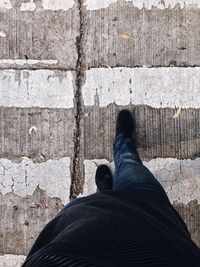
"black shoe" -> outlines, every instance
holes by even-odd
[[[98,191],[112,190],[113,184],[113,179],[112,174],[108,166],[104,165],[99,165],[101,166],[98,166],[95,177],[95,181],[97,186]]]
[[[116,137],[121,134],[125,134],[131,137],[132,137],[133,133],[134,125],[133,119],[131,113],[127,110],[124,110],[120,111],[117,118],[116,129]]]

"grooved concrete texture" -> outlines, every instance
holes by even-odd
[[[197,9],[198,1],[186,1],[185,8],[183,1],[126,1],[122,0],[116,1],[106,1],[108,0],[98,1],[86,0],[84,14],[85,18],[84,45],[84,49],[86,65],[90,67],[109,66],[113,67],[120,66],[127,66],[131,67],[140,66],[167,66],[171,65],[184,66],[200,66],[200,53],[199,49],[200,35],[200,30],[199,26],[200,20],[200,9]],[[168,7],[169,2],[173,8]],[[181,5],[175,5],[180,2],[182,2]],[[192,5],[186,5],[191,2]],[[146,6],[142,8],[145,2]],[[151,4],[157,5],[151,7]]]
[[[188,158],[193,159],[200,156],[200,113],[200,109],[182,109],[177,119],[173,117],[177,113],[177,109],[167,108],[157,109],[146,106],[139,105],[135,106],[131,104],[128,106],[118,106],[114,104],[111,104],[106,107],[101,108],[97,105],[89,107],[85,107],[85,111],[82,135],[82,145],[84,148],[84,159],[98,159],[105,158],[112,161],[112,145],[115,133],[115,127],[117,115],[121,109],[128,108],[132,113],[135,118],[136,126],[136,137],[138,150],[143,160],[150,160],[157,157],[186,159]]]
[[[72,157],[74,148],[73,143],[73,138],[75,127],[75,119],[73,113],[73,109],[60,109],[38,108],[16,108],[0,107],[0,157],[9,159],[16,162],[21,161],[22,157],[27,157],[34,161],[41,162],[50,159],[58,159],[62,157],[68,156]]]
[[[25,60],[24,65],[20,65],[14,62],[9,67],[15,67],[22,68],[30,66],[26,63],[26,59],[36,60],[32,67],[36,68],[40,67],[57,68],[75,68],[77,59],[76,39],[79,34],[79,11],[77,5],[77,1],[57,1],[51,1],[47,0],[30,2],[16,0],[12,1],[2,1],[5,2],[9,2],[7,6],[2,2],[0,5],[4,9],[0,9],[0,27],[1,35],[0,40],[1,54],[0,59],[21,59]],[[55,60],[55,64],[49,64],[45,61],[41,63],[41,60]],[[1,65],[2,68],[7,66],[4,61]]]

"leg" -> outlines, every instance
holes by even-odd
[[[135,146],[134,141],[131,136],[130,131],[131,130],[127,131],[128,127],[126,124],[126,130],[120,131],[118,130],[114,143],[113,147],[115,167],[116,170],[113,182],[113,191],[141,191],[150,192],[154,194],[158,195],[168,201],[169,201],[166,192],[158,181],[148,169],[143,165],[141,160],[138,154]],[[121,120],[121,122],[117,121],[117,128],[119,124],[122,130],[123,128],[123,115],[120,119],[120,112],[117,120]]]

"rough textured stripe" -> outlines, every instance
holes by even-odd
[[[30,2],[22,3],[21,2],[20,11],[34,11],[36,8],[36,3],[35,5],[34,0],[30,0]]]
[[[19,255],[19,256],[17,255],[8,254],[0,256],[0,267],[20,267],[24,261],[25,260],[25,256],[23,255]]]
[[[73,69],[76,67],[77,55],[76,39],[79,34],[79,11],[76,3],[71,9],[67,8],[71,1],[63,1],[59,3],[64,5],[59,5],[58,1],[51,1],[46,2],[45,6],[50,9],[54,10],[44,10],[41,6],[40,1],[32,3],[24,3],[24,6],[20,1],[15,1],[15,4],[13,8],[6,10],[0,9],[0,14],[1,20],[0,27],[0,31],[4,32],[5,37],[0,39],[0,48],[1,60],[10,60],[10,68],[15,68],[18,66],[22,68],[22,65],[17,65],[16,63],[22,64],[23,60],[27,60],[24,64],[30,68],[32,67],[31,62],[34,63],[34,67],[41,67]],[[35,4],[40,5],[33,12],[27,11],[19,11],[28,9],[31,10],[35,8]],[[1,68],[8,67],[8,61],[4,64],[1,64]],[[12,60],[21,60],[17,61],[12,62]],[[65,7],[66,10],[60,10]]]
[[[182,0],[166,0],[162,1],[156,0],[124,0],[125,2],[129,2],[133,4],[135,6],[141,9],[144,7],[148,9],[151,9],[153,6],[158,8],[160,9],[169,8],[167,7],[174,8],[178,3],[182,9],[183,8],[192,5],[196,6],[199,8],[200,8],[200,4],[198,0],[186,0],[188,1]],[[112,4],[116,3],[119,0],[86,0],[85,2],[85,6],[86,4],[88,10],[95,10],[109,7]]]
[[[72,109],[51,109],[31,108],[27,109],[19,108],[8,108],[0,107],[0,158],[5,158],[19,162],[24,156],[29,158],[35,162],[41,162],[46,161],[49,159],[57,159],[68,156],[73,157],[74,147],[73,140],[75,125],[74,113]]]
[[[176,202],[173,204],[174,206],[177,210],[184,220],[191,234],[191,236],[194,241],[200,249],[200,237],[199,239],[200,233],[200,226],[199,228],[200,222],[200,205],[197,200],[193,200],[195,201],[191,201],[186,205],[182,203],[178,203]]]
[[[116,120],[119,110],[127,108],[132,112],[136,125],[136,137],[138,150],[143,160],[148,160],[159,157],[164,158],[168,157],[173,158],[184,159],[200,157],[200,109],[183,109],[181,110],[168,108],[162,109],[156,109],[145,106],[136,106],[132,105],[126,106],[119,106],[112,104],[103,108],[98,107],[98,101],[95,106],[89,107],[85,107],[85,113],[81,124],[82,134],[81,145],[83,149],[83,155],[84,159],[105,158],[111,161],[112,159],[112,145],[115,134]]]
[[[0,224],[0,248],[1,254],[27,255],[35,240],[38,235],[45,225],[52,219],[56,216],[59,211],[63,208],[63,204],[59,198],[51,198],[47,196],[46,192],[38,188],[37,188],[33,195],[25,197],[18,196],[13,193],[9,193],[5,195],[0,194],[0,207],[1,211]],[[57,183],[54,187],[58,186]]]
[[[193,200],[200,202],[200,189],[199,191],[200,183],[200,158],[193,160],[182,160],[167,158],[166,159],[160,158],[151,160],[150,162],[144,162],[144,165],[148,167],[162,185],[166,191],[172,203],[174,202],[186,204]],[[96,190],[95,179],[94,179],[96,171],[97,166],[104,164],[109,165],[114,174],[114,163],[109,163],[106,159],[98,160],[84,160],[85,170],[85,176],[84,195],[93,194]]]
[[[107,8],[96,10],[84,10],[85,25],[84,38],[83,37],[85,59],[87,67],[112,66],[110,67],[123,66],[133,67],[140,66],[168,66],[172,65],[183,66],[200,66],[200,52],[199,48],[200,36],[200,9],[190,5],[182,9],[179,4],[172,9],[168,8],[162,10],[157,8],[153,8],[149,10],[145,8],[141,9],[133,5],[131,2],[118,1]],[[156,1],[159,2],[167,2],[165,1]],[[102,4],[102,1],[97,2]]]
[[[27,70],[20,71],[16,70],[5,70],[0,72],[0,106],[15,107],[37,107],[60,108],[73,108],[74,89],[73,87],[74,79],[73,72],[58,71],[44,70],[37,70],[33,71]]]
[[[128,68],[109,68],[91,69],[86,72],[86,81],[83,87],[83,99],[85,106],[92,105],[97,101],[100,107],[106,106],[111,103],[115,103],[118,105],[127,105],[132,102],[135,105],[148,105],[155,108],[173,107],[190,108],[188,107],[196,108],[200,108],[200,68],[135,68],[134,69]]]
[[[17,195],[22,197],[31,196],[36,189],[38,187],[45,191],[47,195],[52,198],[60,198],[65,205],[69,200],[69,194],[71,182],[70,175],[70,158],[62,158],[58,160],[49,160],[43,163],[35,163],[27,158],[25,158],[19,163],[13,163],[12,161],[5,159],[0,159],[0,192],[4,195],[8,193],[12,192]]]

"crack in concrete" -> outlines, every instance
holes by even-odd
[[[11,189],[14,194],[14,187],[15,181],[13,177],[12,178],[12,182]]]
[[[84,83],[85,71],[85,65],[83,51],[83,42],[84,20],[83,10],[84,6],[84,0],[78,0],[79,16],[80,22],[79,31],[79,35],[76,40],[76,44],[78,56],[76,67],[76,78],[75,83],[76,87],[75,96],[75,105],[74,109],[75,113],[76,126],[74,134],[74,152],[72,176],[71,181],[70,196],[70,200],[74,199],[80,194],[81,190],[81,166],[80,145],[81,127],[80,122],[81,124],[82,108],[82,95],[81,90]]]

